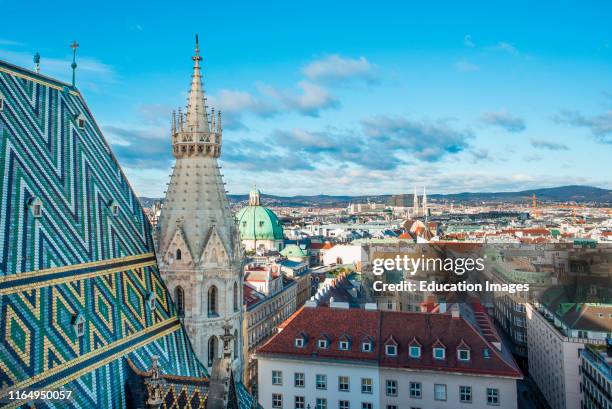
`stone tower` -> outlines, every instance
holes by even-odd
[[[231,347],[234,373],[240,373],[240,361],[242,289],[242,255],[237,227],[231,212],[217,159],[221,155],[222,135],[221,114],[207,111],[200,68],[201,59],[196,35],[193,75],[186,113],[173,114],[172,129],[172,142],[173,154],[176,159],[158,224],[158,254],[160,270],[173,298],[198,358],[210,371],[216,358],[222,357],[222,338],[229,325],[233,339]]]

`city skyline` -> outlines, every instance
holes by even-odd
[[[436,193],[516,190],[578,184],[612,188],[612,182],[604,168],[612,145],[612,65],[611,31],[605,23],[611,12],[609,4],[587,10],[570,1],[552,11],[541,5],[483,12],[482,5],[450,5],[441,9],[395,4],[396,14],[357,4],[349,9],[337,4],[325,4],[325,14],[318,14],[316,5],[295,9],[279,4],[265,7],[243,4],[234,21],[219,18],[228,11],[217,5],[192,5],[188,8],[202,19],[180,20],[184,10],[169,9],[164,15],[130,5],[106,14],[80,15],[76,6],[66,8],[71,26],[40,38],[25,25],[8,20],[0,34],[0,59],[31,68],[34,52],[41,52],[41,73],[70,81],[70,41],[75,39],[82,45],[77,54],[77,87],[83,92],[136,192],[142,196],[162,197],[172,164],[170,122],[172,110],[185,105],[189,83],[184,79],[191,72],[194,34],[199,32],[203,58],[204,83],[210,106],[224,111],[224,144],[221,159],[229,192],[246,193],[255,182],[266,193],[288,196],[296,194],[360,194],[406,193],[416,184]],[[32,17],[39,33],[61,12],[51,5],[52,9]],[[1,4],[11,15],[17,5]],[[550,32],[551,28],[563,26],[567,30]]]

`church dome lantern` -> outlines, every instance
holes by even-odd
[[[275,213],[270,209],[261,205],[260,198],[261,193],[257,188],[253,188],[249,194],[249,201],[248,205],[240,210],[236,217],[242,243],[248,251],[257,250],[269,250],[279,251],[282,247],[284,235],[282,225]]]

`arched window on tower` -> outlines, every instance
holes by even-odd
[[[177,249],[176,252],[176,260],[181,260],[182,256],[182,253],[180,249]]]
[[[233,344],[234,344],[233,349],[234,355],[234,359],[237,359],[239,355],[239,347],[238,334],[237,330],[234,331]]]
[[[213,364],[214,358],[216,357],[217,351],[217,340],[215,336],[211,336],[208,341],[208,365],[210,368]]]
[[[239,302],[238,286],[236,282],[235,282],[233,286],[233,306],[234,312],[240,311],[239,310]]]
[[[217,290],[216,286],[211,286],[208,292],[208,315],[210,316],[214,316],[218,314],[217,309]]]
[[[177,286],[175,290],[175,300],[177,311],[179,316],[182,317],[184,316],[184,291],[181,286]]]

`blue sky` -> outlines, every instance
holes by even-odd
[[[583,183],[612,189],[612,5],[608,2],[508,2],[494,6],[489,2],[360,2],[356,1],[262,2],[183,2],[175,4],[153,0],[146,2],[106,2],[89,9],[80,2],[30,2],[28,11],[16,1],[0,0],[3,22],[0,28],[0,59],[30,67],[34,52],[41,52],[42,73],[69,80],[70,40],[80,42],[77,82],[137,192],[142,195],[162,196],[172,162],[169,127],[171,111],[185,104],[191,75],[194,34],[199,33],[204,62],[205,88],[211,105],[223,110],[225,121],[222,167],[230,193],[245,193],[254,182],[267,194],[366,194],[411,192],[413,185],[426,186],[431,193],[510,190]]]

